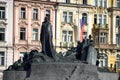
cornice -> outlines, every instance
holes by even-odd
[[[120,8],[116,7],[110,7],[106,9],[111,12],[114,11],[120,11]]]
[[[14,0],[14,2],[20,2],[33,3],[43,4],[50,5],[55,5],[56,3],[57,2],[48,1],[50,2],[46,1],[34,0]]]
[[[55,4],[58,6],[63,6],[70,7],[83,8],[93,8],[95,6],[89,5],[85,4],[87,5],[81,4],[71,3],[67,3],[59,2]]]

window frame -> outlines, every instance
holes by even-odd
[[[20,18],[22,19],[26,19],[26,9],[25,7],[21,7],[20,12]],[[25,9],[25,10],[22,10],[22,8]]]
[[[6,7],[4,6],[0,6],[1,7],[5,8],[3,9],[5,10],[0,10],[0,19],[5,19],[6,17]],[[4,14],[4,15],[3,16],[3,14]]]
[[[37,8],[33,8],[33,20],[38,20],[38,9]]]
[[[65,11],[63,11],[62,21],[65,23],[72,23],[73,21],[73,12]],[[70,15],[70,13],[71,13],[71,14]]]
[[[37,41],[38,39],[38,29],[37,28],[33,28],[32,31],[32,40],[33,40]],[[34,30],[37,30],[37,32],[34,32]]]
[[[0,62],[0,66],[4,66],[5,64],[5,52],[4,51],[0,51]],[[1,54],[2,52],[3,54],[2,56]],[[3,61],[2,62],[2,60],[3,60]]]
[[[100,43],[102,44],[106,44],[107,42],[107,33],[103,32],[101,32],[100,35]]]
[[[5,28],[0,28],[0,29],[3,29],[4,31],[3,32],[0,31],[1,36],[4,36],[3,39],[0,39],[0,41],[5,41]],[[2,38],[2,37],[1,38]]]
[[[22,27],[20,29],[20,40],[26,40],[26,28]],[[22,29],[25,29],[23,32]],[[23,36],[22,37],[22,35],[23,35]]]
[[[82,13],[82,21],[86,22],[84,23],[87,24],[87,17],[88,19],[87,13]]]

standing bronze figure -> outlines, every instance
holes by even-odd
[[[40,35],[40,39],[42,47],[42,53],[46,55],[55,59],[55,56],[56,52],[53,46],[52,39],[53,36],[52,31],[52,26],[49,21],[48,18],[49,17],[45,17],[43,24],[42,22],[41,34]]]

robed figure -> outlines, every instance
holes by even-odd
[[[41,32],[40,37],[40,39],[42,47],[42,53],[54,59],[55,59],[55,56],[56,52],[53,46],[52,39],[53,36],[52,31],[52,26],[49,21],[47,16],[46,18],[45,16],[44,22],[42,22]]]

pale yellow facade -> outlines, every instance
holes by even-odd
[[[119,6],[117,0],[57,0],[57,8],[56,6],[57,11],[56,18],[57,21],[56,26],[56,50],[59,52],[64,52],[71,47],[76,47],[77,43],[78,40],[79,42],[80,36],[80,20],[84,18],[83,17],[84,13],[87,17],[86,24],[84,28],[84,32],[86,37],[88,38],[89,35],[92,35],[93,41],[94,39],[95,46],[99,51],[99,52],[101,55],[100,62],[99,66],[107,67],[111,67],[113,68],[116,63],[117,66],[115,67],[119,68],[119,62],[116,57],[118,53],[119,55],[120,53],[118,48],[119,44],[119,39],[117,40],[119,37],[115,36],[118,34],[119,35],[119,25],[117,28],[117,25],[116,16],[120,16],[120,9],[118,8]],[[69,20],[71,15],[69,14],[72,14],[72,21]],[[72,37],[70,38],[70,37],[72,34]],[[71,34],[70,35],[70,30],[71,32]],[[72,40],[69,40],[71,39],[72,38]],[[84,2],[85,1],[87,2]],[[66,17],[68,18],[65,18]]]

